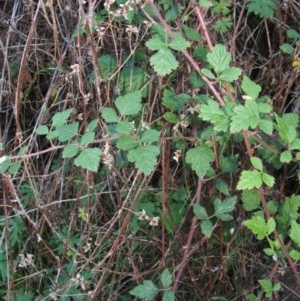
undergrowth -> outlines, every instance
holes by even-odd
[[[300,6],[298,1],[253,0],[145,1],[132,0],[80,1],[1,1],[0,26],[1,68],[0,91],[0,150],[1,196],[0,221],[2,232],[0,240],[0,298],[7,300],[211,300],[300,300],[300,279],[297,262],[300,258],[299,187],[299,165],[300,153],[299,124],[300,99],[299,88]]]

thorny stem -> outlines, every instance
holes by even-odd
[[[172,293],[173,291],[175,293],[177,289],[183,272],[187,263],[190,254],[190,250],[193,236],[197,226],[197,223],[198,219],[194,216],[192,220],[191,226],[186,245],[184,247],[184,252],[182,260],[179,266],[178,272],[177,272],[172,289]],[[199,204],[201,199],[201,195],[203,183],[202,179],[198,179],[198,185],[196,195],[196,204]]]

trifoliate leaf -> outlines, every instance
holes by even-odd
[[[146,301],[150,301],[153,300],[158,293],[159,290],[158,289],[153,282],[149,280],[145,280],[143,283],[143,284],[137,286],[129,292],[132,295],[139,298],[140,299],[142,299]]]
[[[127,121],[121,121],[117,123],[116,127],[116,131],[120,134],[125,135],[129,135],[131,132],[133,128],[133,124]]]
[[[194,204],[193,207],[193,212],[196,217],[200,219],[206,219],[208,216],[206,209],[206,208],[198,204]]]
[[[160,135],[160,131],[155,130],[151,129],[147,130],[142,133],[141,139],[140,141],[144,143],[158,142],[159,140]]]
[[[95,136],[95,132],[88,132],[86,133],[81,137],[80,141],[80,145],[84,146],[85,145],[89,144],[90,143],[94,140]]]
[[[210,238],[212,234],[214,227],[211,221],[212,220],[206,220],[202,221],[200,225],[202,234],[208,238]]]
[[[184,50],[190,46],[190,43],[183,38],[179,33],[175,32],[174,35],[175,38],[170,41],[168,45],[168,46],[174,50],[180,51]]]
[[[47,135],[49,132],[49,130],[47,126],[43,125],[39,126],[36,130],[36,133],[39,135]]]
[[[166,269],[161,273],[160,278],[160,280],[164,288],[166,288],[170,287],[173,281],[173,279],[172,275],[168,269]]]
[[[191,164],[192,169],[195,171],[199,178],[204,179],[204,178],[207,174],[207,173],[211,168],[210,163],[214,161],[214,156],[212,151],[209,147],[205,146],[199,146],[188,150],[187,154],[186,155],[186,159],[187,163]]]
[[[129,136],[127,137],[121,137],[117,142],[117,147],[122,150],[130,150],[139,146],[139,142],[135,139]]]
[[[238,79],[238,78],[241,74],[241,69],[235,67],[231,67],[224,70],[219,77],[219,78],[221,81],[232,82]]]
[[[214,46],[211,52],[207,54],[207,60],[209,63],[213,68],[217,74],[221,74],[224,70],[228,68],[231,61],[231,56],[229,52],[227,50],[225,46],[218,44],[215,46]]]
[[[275,181],[274,177],[266,173],[262,173],[262,180],[264,183],[265,184],[270,187],[274,187],[273,186],[275,182]]]
[[[81,167],[90,171],[95,172],[99,169],[98,168],[100,161],[101,152],[99,148],[87,148],[83,150],[82,150],[80,154],[78,155],[74,161],[74,164],[77,166]]]
[[[135,92],[130,92],[123,96],[119,96],[116,100],[115,102],[116,106],[119,111],[120,114],[124,116],[130,115],[134,115],[140,112],[142,108],[141,102],[142,94],[141,96],[141,91],[133,91]]]
[[[258,170],[261,171],[263,170],[263,166],[262,161],[260,158],[256,157],[251,157],[250,160],[253,167]]]
[[[231,124],[230,125],[230,130],[232,133],[241,131],[242,130],[246,130],[249,128],[255,129],[258,124],[259,120],[259,113],[257,103],[253,100],[246,100],[245,105],[239,105],[233,109],[235,115],[233,115]]]
[[[262,186],[262,177],[260,172],[256,170],[252,171],[242,171],[242,173],[237,186],[237,189],[242,190],[248,189],[259,188]]]
[[[163,76],[170,74],[172,71],[177,69],[178,67],[178,63],[176,59],[170,50],[166,49],[160,49],[157,53],[150,57],[150,63],[153,68],[158,75]]]
[[[58,136],[58,140],[61,142],[65,142],[71,139],[77,135],[78,133],[79,123],[77,122],[75,122],[71,124],[67,124],[57,127],[56,131]]]
[[[67,119],[69,118],[73,110],[73,108],[71,108],[64,111],[55,113],[55,114],[52,118],[52,127],[58,127],[66,123]]]
[[[258,98],[259,94],[261,91],[261,87],[257,84],[251,80],[250,79],[250,78],[244,75],[243,78],[241,87],[243,91],[246,95],[251,97],[252,100],[256,100]]]
[[[78,153],[80,149],[81,148],[77,145],[73,145],[69,144],[65,146],[64,147],[62,155],[63,158],[70,158],[75,157]]]
[[[155,166],[157,163],[157,157],[159,153],[159,148],[156,146],[152,145],[148,145],[146,146],[141,146],[134,149],[131,149],[128,154],[128,160],[135,163],[136,167],[138,167],[142,173],[143,172],[145,175],[149,175],[154,170]]]
[[[102,113],[101,111],[102,117],[106,122],[116,122],[118,121],[118,117],[115,110],[111,108],[103,108]]]

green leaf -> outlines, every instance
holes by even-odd
[[[160,35],[156,34],[155,35],[154,34],[150,40],[146,42],[146,45],[150,50],[155,51],[161,50],[163,48],[167,49],[166,43],[165,40],[162,39]]]
[[[250,160],[253,167],[258,170],[261,171],[263,170],[263,166],[262,161],[260,158],[256,157],[251,157]]]
[[[293,250],[290,251],[289,254],[292,259],[298,261],[300,260],[300,252],[293,249]]]
[[[280,162],[284,163],[288,163],[292,161],[292,154],[290,150],[286,150],[282,152],[280,156]]]
[[[83,150],[82,150],[80,154],[78,155],[74,161],[74,164],[79,167],[81,167],[88,170],[93,172],[97,172],[100,161],[101,152],[99,148],[87,148]]]
[[[297,131],[296,129],[298,125],[299,119],[299,117],[295,114],[290,114],[284,114],[282,118],[280,118],[276,113],[275,116],[278,127],[280,137],[284,143],[289,144],[295,139],[297,138]]]
[[[259,208],[261,201],[260,195],[259,194],[257,190],[244,190],[242,193],[242,197],[243,209],[247,211],[251,211],[256,209]]]
[[[150,129],[148,130],[147,130],[142,133],[141,140],[139,140],[143,143],[159,142],[157,141],[159,141],[160,133],[161,132],[156,130]]]
[[[188,150],[186,156],[186,162],[190,164],[192,168],[201,179],[203,179],[207,174],[207,173],[211,168],[210,164],[214,159],[214,155],[212,151],[209,147],[205,146],[199,146]]]
[[[127,121],[121,121],[117,123],[116,127],[116,131],[120,134],[125,135],[129,135],[133,129],[133,124]]]
[[[221,74],[219,78],[221,81],[232,82],[238,79],[238,78],[241,74],[241,69],[239,68],[234,67],[230,67],[230,68],[225,69]]]
[[[106,122],[116,122],[118,121],[118,117],[114,109],[110,108],[103,108],[102,113],[101,111],[102,117]]]
[[[140,112],[142,108],[141,99],[142,98],[141,91],[133,91],[135,92],[130,92],[123,96],[119,96],[116,100],[115,103],[121,115],[125,116],[130,115],[134,115]]]
[[[295,49],[291,44],[285,43],[281,45],[280,48],[281,51],[286,54],[293,54]]]
[[[47,135],[49,132],[49,130],[47,126],[43,125],[39,126],[36,130],[36,133],[39,135]]]
[[[249,220],[244,221],[244,224],[252,233],[256,235],[258,240],[261,240],[265,238],[268,232],[267,229],[267,225],[265,221],[261,216],[257,215],[258,216],[254,216]]]
[[[247,4],[248,12],[250,13],[252,12],[256,15],[262,18],[270,18],[273,14],[277,7],[276,4],[277,3],[273,0],[248,0]]]
[[[109,80],[109,78],[113,73],[117,65],[117,61],[116,61],[115,57],[107,54],[103,55],[102,54],[98,60],[100,68],[100,74],[101,78],[105,81]]]
[[[3,156],[1,157],[0,158],[0,174],[6,172],[6,171],[9,167],[11,164],[11,160],[10,158],[12,157],[8,156]]]
[[[276,227],[276,223],[274,218],[272,216],[267,222],[267,235],[269,235],[274,232],[274,231]]]
[[[198,2],[200,6],[207,8],[209,8],[213,6],[214,5],[211,1],[207,0],[199,0]]]
[[[291,39],[296,39],[294,40],[300,39],[300,35],[299,32],[295,31],[297,30],[292,29],[288,29],[287,32],[287,37]]]
[[[156,146],[152,145],[148,145],[146,146],[141,146],[134,149],[131,149],[128,154],[128,159],[130,162],[134,162],[135,164],[140,170],[142,172],[146,175],[148,175],[152,172],[153,172],[154,168],[157,163],[157,159],[156,158],[159,154],[159,148]]]
[[[221,131],[225,132],[228,130],[229,124],[229,119],[222,108],[220,108],[218,103],[212,99],[208,99],[207,104],[202,104],[200,108],[199,116],[202,120],[209,121],[213,124],[214,124],[214,129],[221,132]]]
[[[205,86],[205,84],[202,78],[199,74],[199,73],[194,70],[192,70],[189,75],[188,78],[189,76],[189,81],[191,85],[192,90],[193,89],[200,88],[204,86]]]
[[[178,63],[176,59],[170,50],[166,49],[160,49],[157,53],[150,57],[150,63],[153,68],[158,75],[163,76],[170,74],[172,71],[177,69],[178,67]]]
[[[18,161],[13,163],[9,166],[8,171],[10,174],[14,174],[19,171],[20,168],[22,164],[22,163]]]
[[[229,195],[229,189],[228,185],[223,179],[219,178],[217,178],[215,182],[215,185],[217,190],[225,195]]]
[[[250,79],[250,78],[244,75],[243,78],[241,87],[244,93],[248,96],[250,96],[253,101],[257,99],[261,91],[261,87],[257,84],[251,80]]]
[[[83,146],[87,145],[93,141],[94,141],[95,136],[95,132],[89,132],[85,133],[81,138],[80,141],[80,145]]]
[[[233,197],[231,197],[225,198],[222,202],[219,198],[215,199],[214,204],[214,210],[215,210],[214,214],[225,213],[232,212],[235,208],[237,201],[237,197],[235,196]]]
[[[73,145],[69,144],[65,146],[64,147],[62,155],[63,158],[70,158],[75,157],[78,153],[80,149],[81,148],[77,145]]]
[[[71,139],[77,135],[78,133],[79,123],[77,122],[75,122],[71,124],[67,124],[57,127],[56,131],[58,136],[58,140],[61,142],[65,142]]]
[[[166,112],[163,116],[166,121],[170,123],[175,123],[175,124],[179,122],[180,122],[180,120],[179,116],[175,114],[170,112]]]
[[[200,35],[198,31],[199,30],[196,30],[187,26],[188,25],[183,25],[182,27],[186,37],[190,40],[197,42],[201,41],[200,40]]]
[[[52,127],[59,127],[65,124],[67,120],[70,116],[73,110],[73,107],[62,112],[57,112],[52,118]]]
[[[87,126],[87,132],[93,132],[96,128],[98,124],[98,119],[95,119],[90,122],[89,123]]]
[[[194,204],[193,207],[193,212],[196,217],[200,219],[206,219],[208,216],[206,209],[206,208],[198,204]]]
[[[190,44],[190,43],[183,38],[179,33],[175,32],[174,35],[175,38],[170,41],[168,45],[168,46],[174,50],[180,51],[184,50],[191,45]]]
[[[172,275],[168,269],[166,269],[161,273],[160,278],[160,280],[164,288],[166,288],[170,287],[173,281]]]
[[[232,18],[231,16],[229,17],[221,17],[220,19],[216,20],[212,27],[213,29],[219,33],[223,34],[228,32],[232,27],[233,25]]]
[[[175,294],[170,290],[166,290],[165,292],[164,290],[162,301],[175,301]]]
[[[245,105],[239,105],[233,109],[235,115],[233,115],[231,124],[230,125],[230,131],[233,133],[238,132],[242,130],[246,130],[249,128],[255,129],[258,124],[259,120],[259,112],[257,104],[254,100],[246,100]]]
[[[158,293],[159,290],[158,289],[153,282],[149,280],[145,280],[143,283],[143,284],[137,286],[129,292],[132,295],[146,301],[150,301],[155,298],[155,297]]]
[[[120,91],[120,93],[124,94],[130,92],[140,90],[143,85],[145,84],[146,78],[146,73],[144,69],[143,68],[135,67],[129,66],[131,67],[126,67],[122,70],[120,74],[120,78],[118,87]]]
[[[216,79],[215,75],[208,69],[206,68],[202,68],[201,71],[203,75],[210,79]]]
[[[219,74],[223,72],[224,70],[228,68],[231,61],[231,56],[229,52],[227,50],[225,46],[218,44],[215,46],[214,46],[211,52],[207,54],[207,60],[209,63],[213,68],[217,74]]]
[[[210,238],[214,229],[214,227],[211,221],[212,220],[206,220],[202,221],[200,225],[202,234],[208,238]]]
[[[275,181],[274,177],[266,173],[262,173],[262,180],[267,186],[272,187],[274,186]]]
[[[126,150],[130,150],[139,146],[139,142],[135,139],[129,136],[127,137],[121,137],[117,142],[117,146],[119,149]]]
[[[242,190],[248,189],[259,188],[262,186],[262,177],[260,172],[256,170],[252,171],[247,171],[243,170],[237,186],[237,189]]]
[[[261,119],[260,121],[259,119],[258,125],[261,130],[265,133],[271,135],[273,132],[273,122],[271,120],[265,119]]]
[[[237,172],[237,164],[238,156],[236,155],[232,156],[226,157],[223,156],[220,156],[220,160],[219,158],[220,163],[220,167],[222,172],[227,173],[233,173]]]
[[[296,221],[292,221],[291,223],[290,238],[296,243],[299,248],[300,246],[300,226]]]

